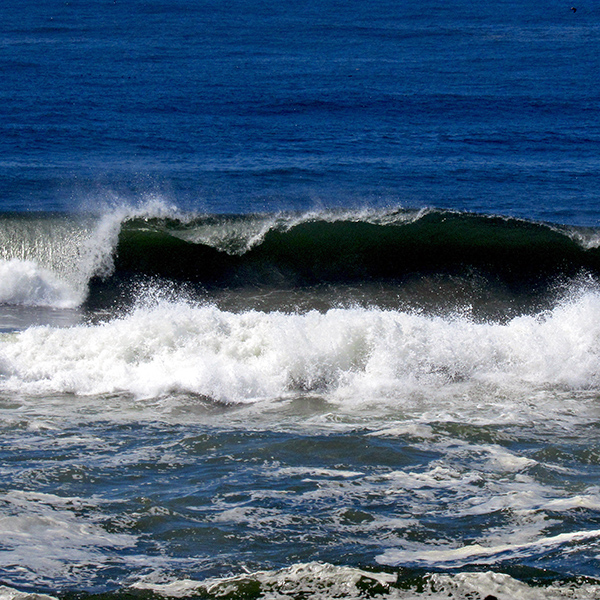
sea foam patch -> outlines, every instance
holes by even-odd
[[[113,554],[135,546],[136,536],[120,533],[108,533],[88,512],[96,507],[91,500],[74,497],[63,497],[45,493],[12,490],[1,495],[0,526],[3,550],[0,554],[0,565],[4,570],[6,580],[39,585],[47,581],[63,580],[71,585],[85,583],[87,570],[96,571],[98,566],[115,559]]]
[[[25,592],[6,586],[0,586],[0,600],[57,600],[56,596],[51,596],[46,594],[32,593]]]
[[[527,543],[515,544],[502,544],[486,546],[477,543],[458,547],[431,549],[421,548],[417,551],[396,549],[389,549],[376,558],[380,564],[389,565],[400,565],[415,566],[423,568],[458,568],[473,564],[493,564],[499,561],[526,557],[543,551],[547,551],[568,544],[574,544],[600,538],[600,530],[591,530],[587,531],[579,531],[544,537]]]

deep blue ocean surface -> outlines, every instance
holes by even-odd
[[[39,6],[8,0],[0,6],[2,83],[0,108],[1,194],[4,209],[67,210],[92,207],[111,194],[135,202],[142,194],[161,194],[182,208],[221,213],[303,210],[323,205],[432,206],[596,226],[599,179],[598,5],[588,0],[574,12],[563,1],[537,2],[357,2],[309,1],[293,3],[231,1],[48,1]]]
[[[357,598],[485,600],[600,599],[600,6],[591,0],[561,1],[436,2],[136,0],[3,0],[0,10],[0,600],[175,598]]]

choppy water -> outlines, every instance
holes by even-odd
[[[105,594],[130,589],[177,596],[303,596],[467,597],[471,593],[526,597],[596,597],[599,490],[598,385],[600,301],[595,230],[434,211],[207,217],[172,212],[164,206],[109,213],[100,218],[34,215],[5,216],[0,351],[3,486],[1,563],[4,580],[14,589]]]
[[[0,72],[0,417],[0,597],[6,600],[139,597],[275,598],[521,599],[600,598],[600,236],[597,86],[600,13],[594,4],[500,2],[492,5],[309,2],[292,6],[238,1],[226,4],[169,0],[97,3],[80,0],[39,5],[9,0],[1,6]]]

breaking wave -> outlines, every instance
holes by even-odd
[[[570,229],[509,218],[434,210],[405,210],[325,211],[299,214],[211,215],[185,214],[158,201],[132,208],[122,207],[109,210],[102,215],[6,214],[0,217],[0,268],[5,275],[0,282],[0,304],[76,307],[87,301],[96,307],[105,298],[112,303],[131,283],[150,278],[192,285],[205,290],[255,288],[291,289],[319,285],[357,285],[380,282],[401,286],[424,277],[479,278],[486,284],[537,294],[555,283],[584,274],[595,276],[600,275],[600,250],[595,242],[597,231]]]
[[[461,315],[442,317],[375,308],[345,308],[297,313],[246,311],[236,314],[211,306],[161,300],[150,306],[140,306],[125,316],[100,323],[83,324],[67,328],[33,327],[21,332],[3,335],[0,345],[0,390],[36,394],[73,393],[78,395],[124,393],[140,398],[155,398],[178,393],[195,394],[221,403],[244,403],[299,394],[319,394],[331,399],[390,398],[400,403],[414,392],[437,394],[440,389],[464,391],[464,386],[486,386],[501,390],[524,386],[529,390],[546,388],[593,389],[600,385],[600,291],[588,290],[544,313],[517,317],[505,323],[480,323]]]

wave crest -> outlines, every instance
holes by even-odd
[[[490,572],[466,572],[451,574],[408,575],[405,579],[395,573],[331,565],[326,563],[313,562],[296,564],[279,570],[251,572],[235,576],[208,579],[203,581],[181,580],[165,583],[154,582],[155,575],[151,575],[132,585],[134,589],[151,591],[165,597],[181,598],[199,595],[208,598],[251,598],[258,597],[268,600],[305,597],[317,599],[340,598],[353,599],[376,598],[400,600],[416,600],[423,597],[432,600],[465,600],[473,598],[519,598],[525,600],[558,600],[572,598],[596,598],[600,588],[599,584],[585,582],[545,585],[530,585],[505,574]]]

